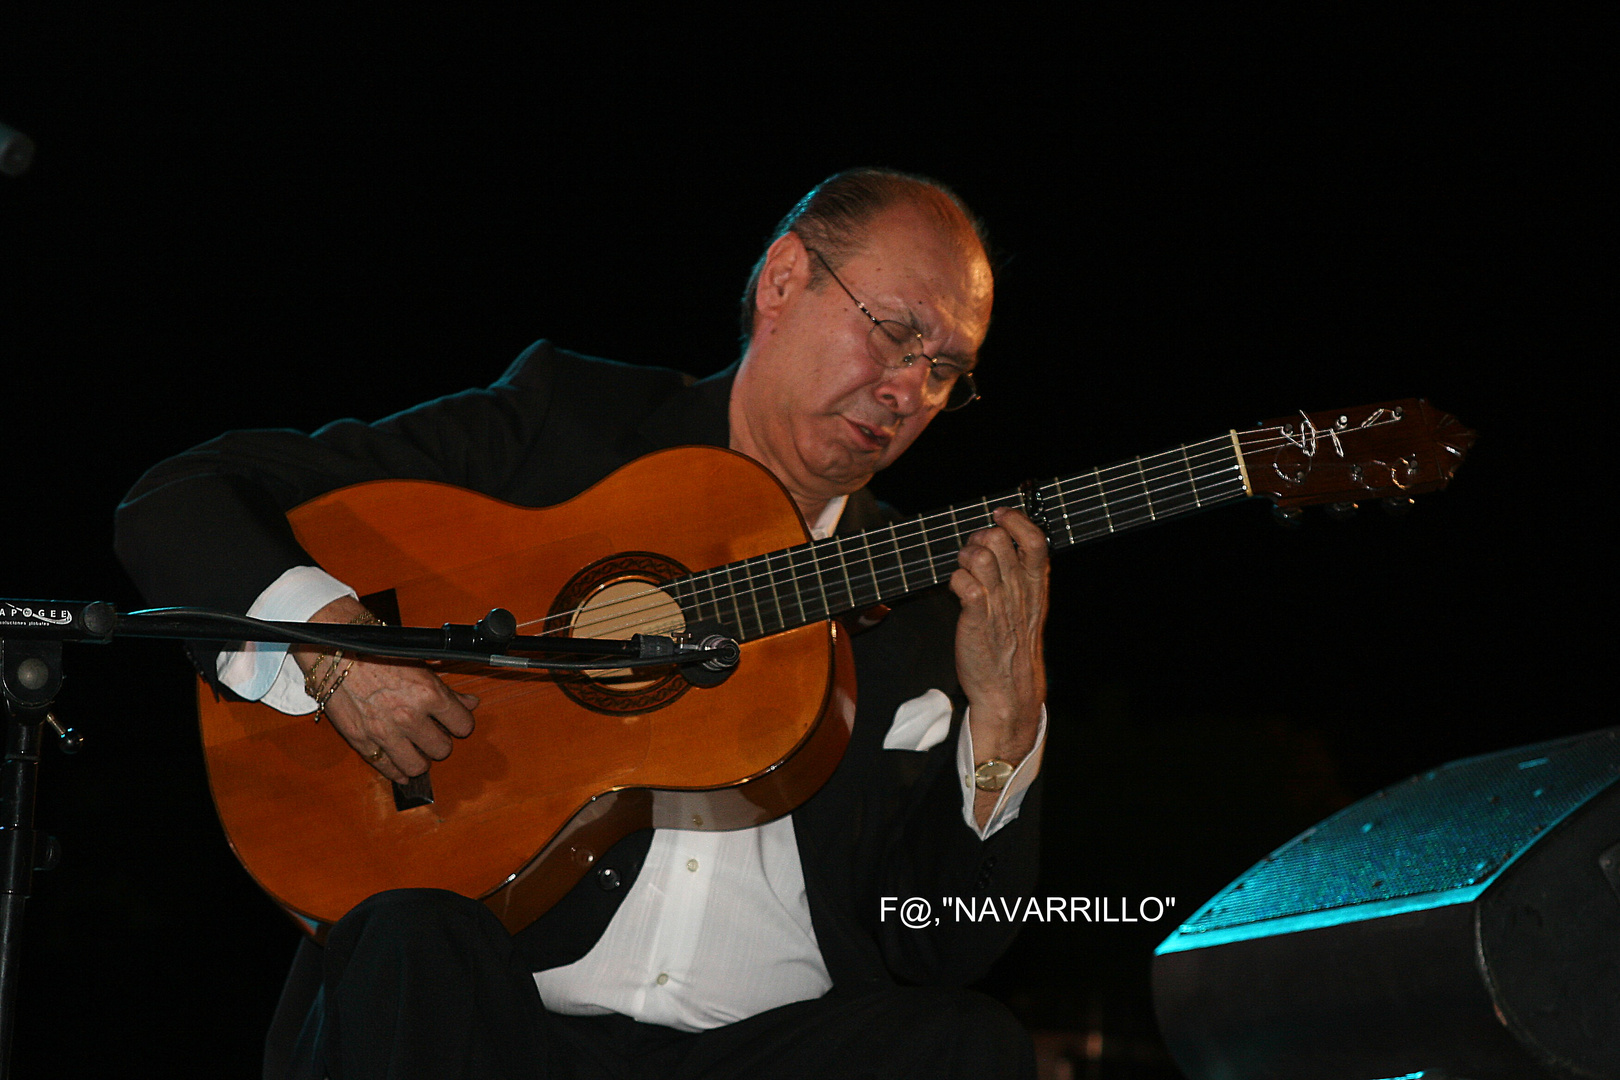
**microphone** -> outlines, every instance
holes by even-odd
[[[702,688],[718,686],[729,678],[740,660],[740,648],[737,641],[727,635],[718,624],[707,622],[694,622],[687,625],[684,636],[688,647],[711,653],[710,657],[678,664],[677,669],[689,684]]]

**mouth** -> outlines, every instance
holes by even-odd
[[[862,423],[845,417],[860,450],[871,452],[880,452],[888,447],[893,438],[892,434],[881,428]]]

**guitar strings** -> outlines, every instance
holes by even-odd
[[[1153,497],[1171,490],[1182,497],[1162,506],[1170,514],[1187,511],[1186,492],[1193,494],[1192,509],[1202,506],[1204,501],[1197,485],[1231,471],[1235,476],[1241,471],[1230,433],[1064,478],[1057,478],[1040,489],[1043,498],[1055,498],[1063,515],[1072,519],[1102,509],[1106,526],[1077,534],[1072,524],[1064,522],[1070,544],[1155,520],[1160,514]],[[771,559],[782,558],[787,572],[786,584],[796,587],[802,581],[813,581],[826,597],[822,584],[823,570],[829,565],[842,569],[850,562],[842,543],[857,537],[844,537],[831,544],[825,557],[813,548],[808,574],[792,564],[793,555],[808,544],[743,560],[692,575],[688,582],[709,578],[715,583],[695,588],[687,597],[700,605],[730,599],[741,621],[740,592],[735,582],[720,583],[714,572],[724,569],[729,577],[740,569],[747,575],[751,609],[763,630],[762,607],[757,601],[759,589],[752,584],[756,575],[746,567],[756,561],[774,598],[787,592],[777,581],[778,571],[771,566]],[[871,576],[880,593],[886,589],[879,577],[897,578],[902,589],[907,586],[907,570],[933,569],[933,557],[920,564],[906,558],[920,548],[930,548],[941,538],[936,529],[945,528],[947,536],[960,536],[959,505],[890,526],[890,540],[900,561],[892,567],[878,568],[871,554],[866,559],[874,568]],[[1245,455],[1292,445],[1312,455],[1323,431],[1337,444],[1339,431],[1302,426],[1300,435],[1276,426],[1249,430],[1240,434]],[[598,605],[591,613],[606,616],[572,627],[576,633],[639,614],[641,610],[607,613],[607,609],[655,596],[662,607],[664,591],[656,586]],[[553,622],[563,630],[584,606],[528,622],[524,626]],[[1381,410],[1353,431],[1399,422]],[[1220,456],[1223,464],[1214,472],[1192,473],[1194,461],[1202,468],[1210,456]],[[900,528],[919,535],[920,541],[903,546],[896,541]],[[1117,483],[1123,478],[1128,486],[1109,499],[1103,483]],[[1011,492],[995,505],[1018,505],[1021,500]],[[1078,491],[1092,487],[1097,490],[1070,503],[1068,498]],[[1213,503],[1226,502],[1236,494],[1218,493],[1209,500]],[[870,537],[881,529],[856,534],[870,547]],[[853,599],[854,588],[846,573],[846,591]],[[990,510],[988,497],[979,505]],[[977,509],[965,511],[971,515],[983,512]],[[805,612],[801,596],[800,616]],[[1153,483],[1168,478],[1168,483]],[[1229,454],[1232,463],[1224,463]]]
[[[1155,519],[1158,515],[1152,496],[1174,490],[1183,494],[1180,503],[1169,502],[1164,509],[1173,515],[1187,509],[1186,494],[1190,488],[1194,508],[1204,502],[1197,490],[1199,483],[1240,471],[1237,453],[1232,449],[1230,433],[1136,459],[1099,467],[1090,472],[1052,480],[1039,489],[1042,498],[1056,499],[1060,512],[1070,519],[1101,508],[1112,526],[1076,536],[1072,525],[1064,524],[1072,543]],[[906,580],[906,555],[921,550],[928,551],[936,540],[946,537],[959,538],[963,532],[961,518],[965,507],[955,506],[890,526],[891,542],[896,540],[900,528],[910,527],[916,538],[907,536],[908,544],[893,543],[900,562],[892,568],[879,568],[870,553],[870,535],[880,529],[858,534],[868,546],[873,586],[883,592],[882,575]],[[829,545],[825,557],[812,543],[747,559],[729,565],[742,567],[756,559],[762,560],[762,573],[768,577],[770,585],[779,587],[771,560],[779,556],[788,564],[788,582],[796,586],[801,581],[814,579],[821,588],[823,604],[827,603],[821,580],[824,563],[844,567],[849,560],[842,544],[857,537],[841,537]],[[456,680],[458,687],[494,682],[512,689],[494,700],[505,700],[535,692],[552,682],[551,674],[543,671],[470,674]],[[641,616],[646,612],[666,608],[670,599],[661,587],[653,586],[642,591],[607,602],[591,612],[597,616],[609,608],[655,598],[657,603],[615,613],[572,628],[575,633]],[[1243,453],[1255,453],[1291,445],[1309,453],[1314,452],[1318,433],[1303,430],[1299,437],[1283,431],[1280,426],[1241,433]],[[673,619],[651,620],[618,627],[621,632],[664,633],[678,631],[684,624],[684,611]],[[728,594],[736,606],[744,599],[734,583],[723,585],[717,582],[704,589],[693,590],[690,599],[717,602],[722,593]],[[522,628],[551,624],[562,630],[585,608],[581,605],[569,611],[559,612],[520,624]],[[811,552],[811,575],[791,565],[792,553],[807,547]],[[750,584],[748,601],[757,622],[764,628],[763,607],[758,602],[758,589]],[[1103,488],[1104,482],[1118,482],[1123,476],[1136,490],[1117,490],[1111,501]],[[1230,453],[1231,460],[1213,471],[1193,472],[1209,464],[1205,459],[1218,455],[1223,458]],[[967,514],[971,518],[993,508],[988,496]],[[1016,491],[996,498],[1008,500],[994,505],[1018,505],[1021,501]],[[1209,498],[1212,504],[1231,500],[1236,496],[1222,493]],[[927,563],[911,563],[913,572],[925,566],[933,570],[933,557],[930,552]],[[1095,493],[1069,499],[1086,488],[1095,488]],[[854,589],[846,573],[846,590],[853,600]],[[712,569],[692,576],[696,578],[713,575]],[[1122,518],[1120,524],[1113,526],[1112,517]],[[605,666],[600,671],[624,670]],[[1142,504],[1146,504],[1147,516],[1142,517]],[[805,612],[801,597],[800,616]],[[994,519],[985,514],[986,523]],[[646,681],[631,676],[631,681]],[[1132,470],[1138,475],[1129,479]],[[1368,426],[1380,426],[1387,421]]]
[[[1223,453],[1230,453],[1230,439],[1222,437],[1153,455],[1157,458],[1180,457],[1185,449],[1187,461],[1159,462],[1149,466],[1145,457],[1139,467],[1135,461],[1106,466],[1070,480],[1070,492],[1078,491],[1082,482],[1084,487],[1096,487],[1103,476],[1110,473],[1121,474],[1131,471],[1147,473],[1171,467],[1178,474],[1186,473],[1194,485],[1238,471],[1235,459],[1213,471],[1187,473],[1187,465],[1195,461],[1201,466],[1212,451],[1195,449],[1199,446],[1219,444]],[[604,603],[592,611],[593,616],[609,608],[620,608],[639,601],[653,601],[631,610],[614,611],[610,616],[575,625],[572,631],[579,633],[610,623],[621,623],[617,630],[646,633],[666,633],[678,631],[684,624],[684,613],[678,613],[672,620],[666,616],[636,623],[626,621],[656,610],[665,610],[669,601],[667,594],[659,587],[653,586],[642,591]],[[901,527],[922,525],[920,532],[923,540],[903,546],[896,544],[896,552],[902,554],[930,549],[933,540],[960,537],[964,530],[960,519],[965,511],[970,517],[983,514],[986,525],[991,519],[983,512],[992,506],[988,497],[977,504],[954,507],[897,524]],[[547,673],[506,671],[471,676],[467,682],[458,681],[457,689],[468,693],[467,687],[494,682],[510,688],[490,700],[505,701],[537,691],[552,681]],[[1151,495],[1169,490],[1184,490],[1188,484],[1178,476],[1173,485],[1160,483],[1157,487],[1142,487],[1142,476],[1131,478],[1131,484],[1142,489],[1131,494],[1116,492],[1116,498],[1110,501],[1102,491],[1075,501],[1077,507],[1090,503],[1109,506],[1122,518],[1131,513],[1133,500],[1151,502]],[[842,566],[848,561],[845,552],[835,549],[854,537],[842,537],[830,544],[825,555],[813,549],[814,580],[818,581],[824,565]],[[727,592],[739,603],[743,599],[738,588],[716,584],[704,589],[694,590],[690,597],[702,597],[706,602]],[[583,610],[582,606],[521,624],[526,626],[556,622],[563,623]],[[873,583],[881,592],[883,576],[904,580],[904,568],[877,570],[875,562],[869,555],[868,562],[874,564]],[[777,572],[769,567],[769,560],[779,556],[786,561],[797,548],[784,552],[765,553],[763,573],[770,576],[774,585]],[[1055,480],[1044,486],[1062,503],[1066,501],[1063,495],[1064,481]],[[749,606],[762,626],[757,589],[750,588]],[[1124,521],[1117,528],[1123,528],[1152,519],[1140,511],[1137,516]],[[812,580],[812,575],[801,573],[802,567],[790,574],[790,581]],[[1017,505],[1019,501],[1017,491],[1001,497],[1008,501],[994,505]],[[1211,502],[1228,501],[1232,495],[1219,495],[1211,497]],[[601,671],[615,671],[609,660],[604,659]],[[1064,511],[1072,514],[1080,512],[1067,506],[1059,506]],[[1106,534],[1108,529],[1098,529],[1098,534]],[[511,679],[526,674],[531,678]],[[973,523],[967,531],[980,527]],[[522,688],[511,686],[517,680]],[[630,681],[645,681],[632,676]],[[913,563],[913,569],[919,569],[921,565]]]
[[[1044,498],[1054,498],[1063,514],[1075,517],[1097,507],[1120,521],[1114,531],[1153,519],[1161,509],[1153,506],[1153,497],[1169,491],[1186,492],[1191,481],[1192,489],[1228,474],[1237,475],[1235,459],[1215,470],[1189,474],[1187,467],[1195,463],[1201,468],[1213,450],[1197,450],[1196,446],[1220,443],[1226,455],[1230,455],[1230,439],[1220,438],[1153,456],[1177,459],[1149,464],[1150,459],[1102,467],[1079,477],[1048,482],[1041,490]],[[884,575],[904,585],[909,571],[933,570],[936,563],[955,556],[955,548],[936,557],[931,551],[940,540],[953,539],[990,523],[990,497],[977,504],[960,505],[888,526],[893,552],[883,550],[881,557],[899,556],[899,564],[878,569],[872,576]],[[718,570],[727,570],[728,576],[758,559],[759,574],[747,573],[750,581],[761,575],[785,595],[787,586],[809,581],[820,587],[825,569],[844,567],[850,560],[844,543],[860,538],[870,547],[872,534],[883,531],[882,527],[864,533],[817,543],[825,545],[825,553],[809,543],[694,574],[688,582],[712,576]],[[590,614],[606,616],[573,627],[575,634],[625,618],[648,608],[607,613],[609,609],[653,598],[662,607],[666,593],[655,586],[603,603],[592,609]],[[741,595],[736,583],[717,583],[695,587],[686,597],[694,603],[709,603]],[[1130,490],[1117,491],[1111,500],[1100,484],[1129,472],[1155,475],[1129,477]],[[524,623],[526,627],[556,621],[562,629],[584,606]],[[1170,513],[1202,504],[1203,498],[1184,495],[1180,502],[1163,503],[1162,509]],[[996,506],[1021,504],[1017,491],[1002,496]],[[794,565],[793,558],[808,548],[812,554],[808,565]],[[1070,496],[1083,488],[1096,488],[1096,492],[1071,501]],[[907,560],[919,551],[926,552],[926,561]],[[780,558],[786,565],[780,569],[770,566],[771,560]],[[1210,501],[1224,501],[1232,496],[1223,494],[1212,496]],[[1166,484],[1159,471],[1174,470]],[[869,553],[865,560],[876,568],[876,559]],[[746,590],[757,597],[758,589],[749,585]],[[895,542],[905,529],[905,543]]]
[[[1071,519],[1101,508],[1110,527],[1081,535],[1080,540],[1153,520],[1159,514],[1152,497],[1173,490],[1181,495],[1180,502],[1169,502],[1164,509],[1172,514],[1187,508],[1186,495],[1190,488],[1194,506],[1201,504],[1197,485],[1239,469],[1230,433],[1048,482],[1040,491],[1043,498],[1055,498],[1060,512]],[[772,559],[782,557],[790,586],[814,580],[827,607],[823,571],[830,566],[847,567],[846,536],[828,544],[825,553],[809,544],[732,563],[727,576],[742,568],[747,575],[746,597],[733,581],[721,584],[710,569],[692,577],[708,577],[714,582],[691,592],[687,598],[698,604],[730,598],[741,622],[744,600],[763,631],[764,610],[747,564],[759,558],[760,573],[769,579],[768,585],[780,587]],[[872,531],[859,535],[867,546],[873,588],[884,592],[883,577],[906,583],[909,555],[925,551],[927,562],[909,562],[911,572],[926,568],[934,578],[933,545],[942,538],[959,538],[964,531],[962,517],[968,516],[970,529],[981,514],[988,525],[992,508],[989,496],[972,509],[953,507],[889,527],[898,563],[880,568],[870,551]],[[571,627],[574,634],[612,623],[627,623],[616,628],[620,631],[655,633],[678,630],[685,616],[630,622],[650,611],[665,608],[669,599],[662,588],[654,586],[605,603],[590,612],[596,619]],[[1281,426],[1249,430],[1244,452],[1260,452],[1290,444],[1305,449],[1303,439],[1283,432]],[[585,608],[581,605],[569,611],[559,612],[519,624],[523,629],[538,625],[565,629]],[[809,573],[791,563],[794,552],[810,548]],[[1209,464],[1206,459],[1216,455],[1233,459],[1212,472],[1193,472]],[[1103,485],[1123,479],[1131,486],[1109,499]],[[845,570],[845,590],[853,601],[855,589]],[[1020,502],[1016,492],[1001,497],[1009,505]],[[908,529],[905,545],[897,541],[900,528]],[[1066,522],[1065,530],[1073,541],[1075,529]],[[1210,501],[1225,501],[1231,497],[1220,493]],[[1084,489],[1095,489],[1094,493],[1078,495]],[[778,601],[777,619],[783,618]],[[801,595],[800,616],[805,612]]]
[[[822,572],[829,567],[844,569],[851,560],[844,542],[860,538],[869,550],[866,560],[873,571],[868,575],[881,593],[891,584],[907,587],[908,571],[929,570],[929,585],[938,579],[937,566],[954,557],[957,549],[935,555],[933,549],[941,539],[958,540],[966,532],[990,523],[991,500],[987,498],[977,506],[967,504],[889,526],[890,540],[899,563],[880,567],[870,551],[872,534],[880,529],[826,543],[826,554],[809,545],[769,553],[720,568],[730,576],[743,569],[749,583],[740,587],[734,582],[701,585],[686,594],[686,599],[700,604],[732,599],[734,608],[746,589],[758,623],[762,607],[757,601],[759,589],[751,583],[757,578],[768,578],[767,588],[785,597],[788,584],[795,587],[802,582],[814,582],[827,604]],[[1170,491],[1185,492],[1189,484],[1180,478],[1192,460],[1208,456],[1208,451],[1186,454],[1188,461],[1143,465],[1135,471],[1145,473],[1173,467],[1174,483],[1143,487],[1144,478],[1151,484],[1162,477],[1132,477],[1130,491],[1116,491],[1114,500],[1109,500],[1097,479],[1085,479],[1083,487],[1099,489],[1097,494],[1085,496],[1068,505],[1063,481],[1049,482],[1042,492],[1057,500],[1060,510],[1067,515],[1083,514],[1090,505],[1100,506],[1109,517],[1119,519],[1119,524],[1095,530],[1098,535],[1155,519],[1161,509],[1171,513],[1203,504],[1202,497],[1165,503],[1155,508],[1152,496]],[[664,591],[657,586],[603,603],[592,609],[591,614],[604,616],[572,627],[577,633],[622,620],[650,609],[650,605],[628,611],[608,611],[651,598],[661,608],[666,601]],[[1237,471],[1235,462],[1212,473],[1188,474],[1193,484],[1230,472],[1235,478]],[[812,555],[808,568],[792,563],[796,553],[800,552],[809,547]],[[1017,493],[1008,493],[996,505],[1019,505]],[[547,617],[561,622],[578,614],[579,608]],[[1211,501],[1225,501],[1236,494],[1211,495]],[[689,581],[713,576],[713,569],[693,576]],[[757,561],[758,575],[745,569],[748,563]],[[779,558],[786,564],[780,570],[771,566],[772,560]],[[926,559],[920,561],[907,558],[923,550]],[[1105,467],[1111,471],[1124,472],[1129,465]],[[1079,490],[1082,485],[1077,481],[1068,486],[1069,493]],[[846,580],[846,591],[853,599],[854,585]],[[906,543],[899,542],[900,530],[906,530]],[[886,550],[880,556],[888,560],[892,553]],[[805,609],[801,595],[799,606],[801,615]],[[777,575],[785,574],[785,584]],[[1073,536],[1072,525],[1066,530]],[[968,518],[965,529],[962,517]]]

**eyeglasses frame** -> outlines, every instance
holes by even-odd
[[[957,371],[956,381],[966,380],[969,392],[968,397],[956,405],[949,405],[949,391],[946,398],[947,403],[940,406],[942,412],[958,411],[980,398],[976,381],[971,371],[963,369],[954,363],[931,356],[922,351],[925,342],[920,332],[896,320],[880,320],[853,293],[838,276],[826,258],[817,250],[806,246],[805,250],[816,257],[827,272],[857,307],[873,324],[868,336],[874,331],[887,332],[881,330],[885,323],[899,326],[917,340],[918,348],[916,354],[908,354],[901,358],[900,367],[892,367],[873,357],[886,370],[909,369],[917,358],[928,360],[931,374],[942,364]]]

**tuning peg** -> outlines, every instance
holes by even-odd
[[[1358,508],[1357,504],[1353,502],[1340,502],[1327,505],[1327,513],[1336,519],[1342,520],[1354,516]]]
[[[1380,500],[1381,507],[1387,514],[1397,517],[1403,516],[1410,512],[1416,501],[1409,497],[1387,497]]]
[[[1271,509],[1273,518],[1279,525],[1290,528],[1299,527],[1303,522],[1303,512],[1299,507],[1278,505],[1274,504]]]

